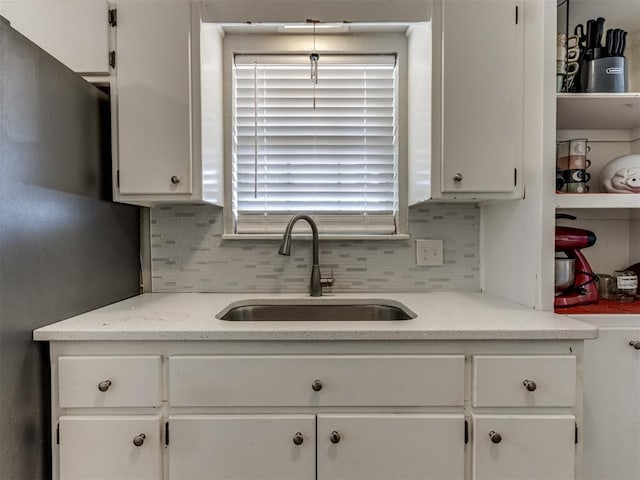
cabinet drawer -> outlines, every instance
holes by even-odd
[[[83,357],[67,356],[58,359],[59,398],[60,408],[89,407],[156,407],[162,404],[161,356],[107,356]]]
[[[574,356],[475,356],[473,360],[473,406],[480,407],[568,407],[576,405],[576,360]]]
[[[175,356],[169,358],[169,401],[172,406],[364,406],[462,406],[464,402],[464,355],[447,356],[436,356],[202,356]]]

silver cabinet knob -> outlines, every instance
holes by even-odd
[[[177,176],[172,176],[171,179],[171,183],[174,184],[179,184],[180,182],[180,178]]]
[[[294,445],[298,445],[296,446],[302,445],[304,440],[303,436],[301,432],[297,432],[294,434],[293,441]]]
[[[456,182],[461,182],[463,179],[463,175],[461,173],[457,173],[453,176],[453,180]]]
[[[331,432],[329,438],[331,443],[333,444],[337,444],[341,441],[341,437],[339,433],[340,432],[334,431]]]
[[[145,434],[141,433],[133,438],[133,442],[134,446],[138,447],[142,446],[146,437]]]
[[[502,439],[500,434],[494,431],[490,431],[489,434],[490,440],[491,438],[492,443],[497,444],[499,444],[500,443]]]
[[[536,390],[537,389],[537,385],[535,381],[525,379],[523,382],[524,387],[530,392],[532,392]]]
[[[322,390],[323,386],[322,382],[321,381],[317,379],[312,382],[312,389],[317,392]]]
[[[629,342],[629,345],[634,347],[636,350],[640,350],[640,341],[636,340],[633,340]]]
[[[104,392],[108,391],[112,383],[110,380],[104,380],[99,383],[98,386],[99,391]]]

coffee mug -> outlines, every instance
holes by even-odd
[[[585,171],[592,163],[585,157],[590,150],[588,143],[588,139],[582,138],[558,142],[557,147],[556,182],[556,187],[557,191],[569,193],[586,193],[590,190],[587,184],[590,179],[590,174]]]

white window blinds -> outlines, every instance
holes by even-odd
[[[315,86],[310,79],[310,64],[308,55],[235,55],[234,76],[233,143],[233,207],[236,220],[236,233],[281,233],[293,213],[304,212],[314,216],[322,233],[385,234],[396,233],[395,219],[398,205],[397,164],[397,71],[395,55],[321,55],[318,64],[318,82]]]

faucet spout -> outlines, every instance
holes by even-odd
[[[281,255],[289,256],[291,253],[291,235],[293,227],[298,220],[304,220],[310,225],[312,232],[312,266],[310,284],[310,296],[321,296],[323,284],[329,286],[333,284],[333,277],[326,279],[322,279],[319,266],[319,239],[317,226],[314,220],[308,215],[300,213],[293,216],[290,220],[285,228],[278,253]]]

